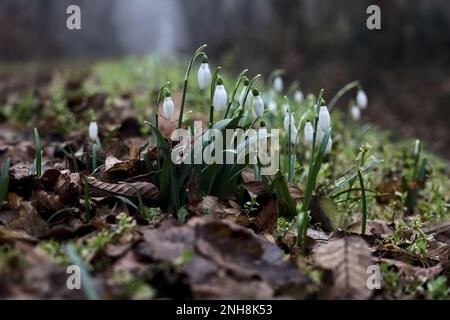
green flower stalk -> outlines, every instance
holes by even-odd
[[[193,64],[197,58],[203,55],[204,55],[203,50],[207,47],[206,43],[205,45],[200,46],[194,53],[191,58],[186,71],[184,79],[184,83],[183,87],[181,103],[180,107],[180,111],[177,128],[179,129],[182,127],[184,111],[186,97],[188,82],[190,72]]]
[[[156,102],[155,111],[155,127],[158,128],[159,120],[159,108],[160,102],[163,96],[165,96],[165,91],[166,93],[167,88],[170,84],[170,82],[168,80],[167,82],[163,84],[159,90]]]

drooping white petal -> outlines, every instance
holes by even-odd
[[[273,82],[273,88],[275,92],[280,93],[283,91],[283,81],[281,77],[280,76],[276,76]]]
[[[254,112],[257,117],[262,117],[264,113],[264,102],[261,96],[262,95],[258,95],[253,98],[253,108]]]
[[[244,86],[240,94],[239,99],[239,105],[242,106],[243,106],[244,103],[245,93],[248,87],[246,86]],[[248,107],[250,104],[252,97],[252,93],[250,89],[247,96],[247,99],[245,101],[245,107]]]
[[[302,103],[304,99],[304,96],[302,91],[300,90],[296,90],[295,94],[294,95],[294,101],[298,104]]]
[[[96,141],[98,140],[98,126],[96,122],[95,121],[91,121],[89,125],[89,136],[91,140]]]
[[[329,137],[327,145],[325,150],[325,154],[329,154],[331,152],[332,146],[332,139],[333,138]]]
[[[209,85],[211,80],[211,74],[208,63],[201,63],[197,76],[198,80],[199,87],[201,90],[205,90]]]
[[[163,115],[165,118],[170,120],[172,118],[174,111],[174,104],[172,99],[169,95],[169,97],[165,97],[163,104]]]
[[[363,90],[361,89],[359,89],[357,93],[356,100],[357,103],[360,108],[364,109],[366,108],[368,104],[368,100],[367,96]]]
[[[315,143],[317,144],[315,145],[319,145],[321,144],[323,139],[324,139],[325,133],[320,127],[317,127],[316,139]]]
[[[359,106],[355,105],[354,104],[351,108],[351,115],[353,119],[353,120],[358,121],[360,119],[361,115],[361,111]]]
[[[227,93],[224,87],[224,85],[220,84],[222,85],[216,85],[216,86],[213,98],[213,105],[215,110],[218,111],[224,111],[227,103]]]
[[[290,134],[291,144],[296,144],[297,142],[298,131],[297,128],[296,129],[294,125],[293,127],[292,125]]]
[[[287,134],[288,130],[289,132],[289,127],[295,127],[295,122],[294,117],[292,113],[287,112],[284,117],[284,121],[283,122],[284,128]]]
[[[330,116],[328,110],[326,106],[321,106],[319,112],[318,126],[322,131],[327,132],[329,131],[330,125]]]
[[[314,129],[311,123],[312,122],[308,122],[310,121],[306,122],[304,129],[304,139],[305,143],[310,143],[313,141]]]

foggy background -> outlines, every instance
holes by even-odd
[[[207,43],[210,58],[235,72],[248,66],[252,73],[260,72],[266,75],[276,68],[285,68],[287,80],[298,79],[305,92],[316,91],[325,87],[329,100],[340,87],[353,80],[360,80],[369,95],[369,109],[364,114],[364,121],[371,121],[392,130],[396,135],[409,138],[418,137],[425,139],[428,147],[446,157],[450,158],[450,48],[450,2],[445,0],[396,0],[376,1],[352,0],[113,0],[0,0],[0,65],[36,61],[54,61],[84,59],[92,61],[135,54],[188,55],[201,44]],[[70,31],[66,29],[66,7],[71,4],[80,5],[82,30]],[[382,30],[371,31],[366,28],[366,8],[371,4],[380,5]],[[346,103],[341,102],[340,108],[346,108]]]

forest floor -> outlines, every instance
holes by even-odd
[[[282,144],[282,174],[259,179],[251,166],[243,166],[224,188],[221,167],[213,168],[205,174],[173,164],[167,169],[168,157],[162,153],[176,145],[169,137],[177,123],[185,66],[178,61],[166,61],[148,57],[95,64],[86,68],[74,67],[37,73],[23,68],[7,70],[0,75],[0,298],[80,299],[214,299],[218,298],[251,299],[449,299],[450,197],[449,169],[443,160],[428,151],[419,140],[392,140],[392,135],[372,124],[355,121],[337,109],[332,111],[333,146],[331,153],[324,157],[309,208],[310,221],[304,237],[299,241],[299,211],[305,198],[311,153],[305,143],[299,142],[294,151],[293,177],[288,180],[284,164],[285,144]],[[176,110],[171,122],[161,117],[157,132],[145,123],[153,120],[158,90],[165,81],[171,81]],[[186,103],[191,118],[207,122],[209,109],[192,75]],[[82,270],[81,290],[71,290],[66,269],[75,264]],[[276,97],[279,108],[264,120],[271,128],[283,127],[282,97]],[[101,146],[94,146],[87,132],[93,115],[98,123]],[[311,96],[294,108],[297,121],[303,111],[311,109]],[[224,82],[230,95],[232,90],[230,78],[224,73]],[[364,177],[364,187],[358,179],[358,172]],[[333,94],[325,91],[325,97],[332,98]]]

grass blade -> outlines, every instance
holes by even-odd
[[[9,174],[10,160],[8,157],[3,164],[0,177],[0,208],[2,207],[3,201],[4,201],[8,190],[9,184]]]
[[[68,244],[66,248],[67,254],[71,263],[79,267],[81,274],[81,280],[82,286],[85,296],[89,300],[98,300],[99,298],[92,281],[92,279],[84,264],[76,251],[75,247],[71,244]]]
[[[35,170],[37,177],[41,177],[42,163],[42,148],[40,139],[39,134],[37,128],[34,128],[35,148]]]
[[[360,185],[361,193],[361,211],[362,215],[361,232],[363,234],[365,234],[366,230],[367,216],[367,206],[366,191],[364,185],[364,183],[361,172],[362,171],[358,170],[358,176]]]

